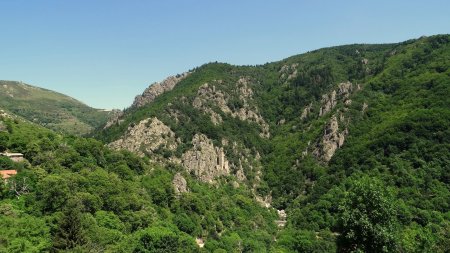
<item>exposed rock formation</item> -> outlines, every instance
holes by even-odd
[[[123,116],[123,112],[122,110],[114,109],[113,111],[112,109],[111,115],[104,127],[104,129],[108,128],[115,124],[119,124],[123,122],[124,121],[120,118]]]
[[[232,113],[233,117],[238,117],[240,120],[245,121],[255,122],[256,123],[262,127],[262,131],[259,135],[264,138],[269,138],[270,136],[269,126],[258,112],[257,108],[255,108],[255,111],[251,110],[248,106],[244,106],[237,111]]]
[[[196,238],[195,240],[197,245],[198,245],[199,248],[203,248],[205,244],[204,239],[202,238]]]
[[[243,121],[247,121],[254,122],[261,126],[262,130],[260,136],[264,138],[270,138],[270,133],[269,126],[260,114],[258,108],[255,106],[250,106],[250,102],[253,98],[253,91],[249,85],[250,83],[250,78],[246,77],[241,77],[237,82],[236,87],[237,85],[237,94],[239,94],[239,99],[243,102],[243,106],[236,111],[236,109],[232,114],[233,117],[237,117]]]
[[[256,194],[256,190],[253,190],[253,193],[255,197],[255,199],[262,207],[269,208],[271,207],[272,199],[272,198],[271,194],[268,195],[263,197]]]
[[[179,123],[181,115],[180,111],[174,109],[168,108],[169,115],[177,122],[175,123]]]
[[[1,108],[0,111],[0,117],[9,118],[11,118],[11,116],[3,110]]]
[[[222,123],[222,117],[212,109],[216,107],[226,114],[231,114],[231,116],[236,117],[243,121],[254,122],[261,126],[262,130],[259,136],[266,138],[270,137],[269,125],[265,121],[259,113],[258,109],[254,106],[250,106],[249,102],[252,98],[253,93],[252,89],[248,85],[249,79],[241,76],[236,85],[237,86],[236,93],[243,105],[239,108],[232,110],[228,105],[229,94],[227,94],[218,89],[215,85],[206,83],[199,87],[196,97],[192,103],[193,107],[198,109],[209,115],[213,124],[217,125]],[[223,84],[221,80],[216,81],[218,85]]]
[[[228,161],[224,153],[223,148],[215,147],[210,139],[208,139],[205,135],[201,134],[196,134],[192,140],[193,148],[182,155],[182,164],[189,172],[194,174],[198,179],[204,182],[213,183],[214,178],[225,175],[229,175],[230,173]]]
[[[348,82],[340,83],[338,86],[338,96],[341,98],[348,98],[351,93],[352,93],[353,89],[353,84],[351,82],[347,81]]]
[[[186,180],[180,173],[176,173],[172,182],[174,189],[176,195],[181,195],[179,194],[189,192],[187,185],[187,181]]]
[[[364,102],[362,108],[362,113],[366,113],[364,112],[366,111],[368,107],[367,103]]]
[[[253,95],[253,91],[248,85],[250,82],[250,78],[248,77],[240,77],[238,81],[237,82],[239,90],[240,95],[241,95],[246,98],[251,98]]]
[[[354,89],[353,88],[353,84],[348,81],[338,84],[338,88],[336,92],[334,89],[331,93],[322,95],[321,104],[321,106],[319,112],[319,116],[322,116],[329,112],[336,106],[338,101],[342,101],[345,105],[349,105],[351,104],[351,100],[349,98],[352,93],[353,93]],[[357,88],[358,90],[360,86],[358,84]],[[307,115],[307,113],[304,114]]]
[[[336,92],[334,89],[330,94],[326,94],[322,95],[321,106],[319,110],[319,116],[323,116],[325,114],[329,112],[333,109],[336,104]]]
[[[154,153],[152,152],[159,148],[164,148],[168,150],[176,150],[179,140],[175,138],[175,133],[167,126],[162,122],[155,117],[140,121],[137,125],[129,127],[126,134],[121,138],[109,144],[110,147],[116,149],[126,149],[130,151],[134,152],[142,156],[146,153]]]
[[[311,103],[307,106],[306,106],[302,112],[301,117],[300,117],[302,120],[308,117],[309,113],[310,114],[312,110],[312,103]]]
[[[275,221],[278,227],[280,228],[284,228],[287,222],[287,215],[285,211],[286,210],[277,210],[278,218],[279,216],[278,220]]]
[[[336,116],[332,116],[329,122],[325,128],[324,133],[322,139],[314,151],[313,154],[320,159],[326,162],[330,161],[337,149],[341,147],[344,143],[345,137],[348,133],[347,129],[339,133],[339,128],[338,121]]]
[[[192,103],[193,107],[201,110],[207,114],[209,114],[212,122],[216,125],[221,124],[222,120],[221,116],[213,110],[211,109],[211,105],[217,106],[221,110],[226,113],[231,113],[231,109],[228,107],[226,98],[224,93],[218,90],[216,90],[216,86],[205,83],[198,89],[197,96]],[[222,81],[218,81],[219,83]]]
[[[343,101],[345,105],[350,105],[352,101],[349,98],[353,91],[353,84],[350,82],[346,82],[344,83],[340,83],[338,86],[338,97]]]
[[[281,73],[281,77],[280,78],[284,81],[288,81],[297,77],[298,73],[297,66],[298,68],[298,63],[296,63],[289,65],[285,65],[280,69],[279,73]]]
[[[164,93],[165,92],[172,90],[176,85],[178,83],[185,78],[191,73],[187,72],[175,76],[171,76],[167,78],[161,82],[157,82],[152,84],[140,95],[136,96],[134,101],[132,105],[132,107],[138,108],[143,106],[154,101],[156,97]]]

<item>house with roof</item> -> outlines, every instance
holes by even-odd
[[[0,174],[2,179],[6,182],[7,182],[9,178],[17,174],[17,170],[0,170]]]
[[[5,156],[9,158],[13,161],[16,162],[20,162],[24,160],[23,154],[21,153],[15,153],[3,152],[5,153],[0,153],[1,156]]]

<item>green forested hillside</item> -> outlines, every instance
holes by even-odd
[[[58,132],[69,134],[82,135],[90,132],[101,125],[105,124],[110,114],[111,113],[101,110],[92,108],[68,96],[59,93],[25,84],[21,82],[9,81],[0,81],[0,108],[14,114]]]
[[[3,186],[0,211],[6,215],[2,216],[0,247],[6,252],[75,250],[101,252],[423,252],[448,252],[450,244],[450,35],[436,35],[395,44],[373,45],[358,44],[320,49],[277,62],[254,66],[236,66],[220,63],[209,63],[193,70],[173,88],[142,107],[131,107],[110,126],[93,134],[97,140],[62,136],[21,122],[5,119],[0,137],[0,148],[24,152],[30,164],[14,164],[3,158],[1,168],[17,168],[20,172],[14,179],[19,185],[28,182],[26,190],[19,195],[8,186]],[[287,225],[276,227],[285,218],[277,216],[277,210],[284,210],[287,215]],[[197,237],[205,243],[202,249],[194,241]]]
[[[375,45],[351,45],[321,49],[278,62],[257,66],[232,66],[227,64],[213,63],[199,67],[171,91],[160,96],[152,103],[142,108],[130,108],[122,118],[123,122],[96,135],[109,143],[125,133],[129,127],[148,117],[157,117],[173,130],[185,145],[179,145],[175,152],[163,150],[164,157],[179,157],[189,147],[192,136],[200,131],[221,146],[223,139],[259,153],[263,180],[257,186],[258,195],[271,195],[273,208],[288,210],[288,224],[276,246],[277,250],[314,252],[358,249],[369,252],[390,251],[418,252],[448,249],[449,218],[449,152],[450,36],[440,35],[395,44]],[[343,217],[348,199],[359,184],[365,184],[369,195],[383,189],[380,201],[389,201],[392,206],[392,220],[385,224],[370,220],[365,224],[349,224]],[[260,135],[263,125],[232,115],[241,108],[254,108],[270,127],[270,138],[264,138]],[[196,99],[203,96],[205,83],[212,84],[209,108],[195,106]],[[246,79],[252,93],[252,99],[242,100],[241,79]],[[254,170],[244,167],[248,184],[255,185]],[[234,152],[225,145],[230,162],[238,160]],[[212,120],[212,109],[223,121],[216,125]],[[225,97],[227,107],[221,106],[221,96]],[[357,202],[346,208],[356,208]],[[346,141],[338,145],[338,139]],[[149,156],[159,155],[153,151]],[[355,210],[364,213],[368,210]]]
[[[126,151],[118,152],[107,149],[102,143],[95,140],[75,137],[65,137],[27,123],[4,118],[0,118],[7,131],[0,131],[0,148],[23,152],[27,161],[22,163],[15,163],[0,155],[0,169],[18,169],[18,175],[6,183],[0,180],[0,252],[184,252],[197,252],[201,249],[195,243],[195,238],[209,237],[209,243],[205,247],[206,251],[220,248],[228,252],[244,249],[255,251],[263,251],[269,247],[276,229],[274,222],[276,216],[274,211],[265,209],[255,202],[246,186],[236,187],[229,185],[219,188],[198,182],[176,167],[162,167]],[[174,175],[179,171],[188,181],[188,192],[176,194],[172,182]],[[226,185],[228,179],[224,178],[222,183]]]

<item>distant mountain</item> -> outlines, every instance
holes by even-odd
[[[0,109],[1,109],[58,132],[77,135],[85,135],[106,122],[110,114],[108,111],[92,108],[77,100],[66,95],[49,90],[14,81],[0,81]]]

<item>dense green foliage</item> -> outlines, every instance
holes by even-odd
[[[180,167],[169,163],[161,165],[151,161],[154,157],[141,158],[125,151],[110,151],[98,140],[61,136],[25,123],[5,119],[0,128],[0,150],[23,151],[29,163],[13,163],[7,159],[0,158],[0,168],[20,170],[14,181],[19,192],[11,191],[11,185],[1,185],[0,250],[8,252],[63,250],[126,252],[447,252],[450,246],[450,35],[438,35],[396,44],[376,45],[351,45],[321,49],[281,61],[258,66],[234,66],[218,63],[210,63],[195,69],[171,91],[163,94],[146,107],[126,109],[122,123],[95,133],[94,137],[108,143],[122,136],[129,126],[154,115],[172,129],[180,142],[176,150],[159,149],[155,153],[159,158],[178,157],[191,147],[192,135],[202,132],[218,146],[223,146],[230,163],[236,163],[241,158],[235,149],[222,145],[221,140],[226,139],[249,157],[262,156],[253,167],[262,167],[262,181],[258,181],[254,170],[244,166],[246,180],[235,185],[233,176],[219,178],[214,185],[200,183]],[[271,138],[260,137],[261,125],[242,120],[216,109],[217,105],[207,104],[224,120],[219,124],[213,124],[209,116],[192,105],[200,86],[207,82],[228,96],[227,106],[235,111],[244,106],[235,85],[242,76],[248,78],[254,99],[246,102],[257,108],[270,127]],[[332,116],[339,118],[339,131],[347,131],[344,144],[336,150],[330,161],[325,161],[313,153],[320,143]],[[350,103],[339,100],[326,114],[318,114],[323,105],[322,96],[338,88],[338,84],[348,81],[359,89],[349,95]],[[271,195],[273,208],[287,210],[287,226],[279,230],[275,226],[275,209],[261,207],[254,199],[253,185],[260,196]],[[172,179],[178,171],[188,180],[189,192],[177,195],[173,192]],[[194,238],[204,238],[206,243],[201,250],[195,243]],[[300,117],[306,106],[312,111],[306,117]],[[297,73],[288,78],[293,72],[282,72],[293,67]],[[179,112],[177,120],[171,116],[171,110]]]
[[[129,252],[196,252],[200,250],[193,240],[197,237],[209,237],[204,248],[212,250],[221,249],[228,251],[243,247],[251,251],[263,251],[270,246],[271,239],[276,230],[273,221],[277,215],[261,207],[253,200],[250,191],[244,186],[237,188],[227,185],[219,188],[199,183],[195,180],[190,179],[188,174],[190,192],[179,196],[174,193],[172,182],[173,175],[180,168],[163,168],[153,164],[149,160],[140,158],[128,152],[116,152],[105,148],[103,144],[95,140],[61,136],[49,131],[24,122],[3,119],[4,123],[9,126],[10,131],[6,133],[10,140],[5,144],[8,149],[24,153],[28,162],[15,163],[4,157],[0,157],[0,169],[18,169],[18,175],[1,186],[0,215],[0,252],[86,251]],[[228,178],[222,178],[224,185]]]
[[[46,127],[58,132],[69,134],[80,135],[86,134],[106,123],[110,113],[102,110],[92,108],[68,96],[52,91],[13,81],[0,81],[0,108],[28,120]]]

